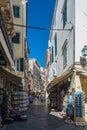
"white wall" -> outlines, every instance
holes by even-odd
[[[76,2],[76,17],[75,15],[76,23],[76,34],[75,32],[76,42],[75,40],[76,44],[75,50],[76,54],[75,57],[75,61],[79,61],[81,55],[81,51],[84,45],[87,45],[87,0],[78,0],[74,1]]]
[[[74,36],[73,34],[73,30],[66,31],[62,30],[64,31],[51,31],[50,37],[49,38],[51,42],[51,46],[54,46],[54,37],[56,32],[57,34],[57,44],[58,48],[57,50],[57,54],[56,58],[54,55],[54,59],[55,59],[57,63],[56,67],[57,65],[57,76],[60,76],[68,67],[72,65],[74,61],[72,60],[74,59],[73,56],[73,47],[74,49],[73,45],[74,39],[73,41]],[[55,21],[55,20],[57,21],[53,23],[56,23],[51,26],[54,28],[59,29],[63,29],[62,11],[63,9],[65,0],[59,0],[58,3],[57,7],[56,5],[57,8],[55,10],[55,14],[54,12],[55,17],[53,17],[53,21]],[[75,2],[74,0],[70,1],[72,0],[68,0],[67,3],[67,20],[68,20],[66,25],[65,28],[66,29],[71,29],[75,22]],[[65,69],[63,69],[63,61],[62,48],[66,39],[67,39],[68,44],[67,45],[67,52],[68,50],[67,55],[67,65]],[[52,65],[50,66],[51,68],[52,70]],[[51,78],[52,80],[52,76],[51,74]]]

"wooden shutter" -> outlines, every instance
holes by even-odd
[[[20,71],[24,71],[24,58],[20,58]]]

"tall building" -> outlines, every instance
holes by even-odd
[[[23,0],[12,0],[13,11],[14,19],[14,27],[15,31],[14,35],[12,39],[12,43],[14,44],[14,60],[15,66],[17,73],[18,76],[22,77],[23,87],[27,86],[26,85],[25,69],[25,65],[27,61],[25,58],[27,57],[25,56],[28,50],[25,50],[29,48],[27,47],[26,49],[27,44],[28,45],[27,43],[26,32],[27,16],[27,1]],[[20,26],[15,26],[18,25]],[[24,25],[25,27],[22,26]]]
[[[6,103],[6,109],[7,113],[6,117],[9,114],[10,110],[10,108],[15,108],[12,106],[16,105],[12,103],[18,103],[16,102],[18,101],[14,102],[13,98],[16,97],[13,94],[16,89],[16,91],[21,88],[20,87],[18,87],[22,85],[21,78],[22,77],[19,77],[16,73],[14,63],[14,54],[13,50],[12,38],[14,34],[14,25],[11,23],[14,23],[13,10],[12,4],[10,0],[1,0],[0,3],[0,100],[1,98],[0,103],[3,103],[3,100],[5,105]],[[19,105],[19,104],[15,104],[18,105]],[[4,95],[5,93],[5,97]],[[19,103],[19,101],[17,102]],[[20,109],[20,106],[19,107]]]
[[[41,93],[45,94],[43,95],[46,96],[46,82],[45,81],[46,79],[45,74],[46,76],[45,72],[46,74],[46,68],[45,70],[42,66],[40,69],[41,73],[41,85],[40,90],[41,88]]]
[[[44,72],[42,68],[41,70],[41,67],[38,61],[34,58],[30,58],[29,61],[29,83],[30,91],[37,93],[41,93],[41,92],[44,88]]]
[[[66,95],[67,91],[67,90],[71,92],[72,92],[72,97],[75,90],[76,91],[84,91],[87,96],[87,93],[86,86],[85,82],[87,70],[86,65],[87,64],[86,60],[87,52],[86,54],[87,46],[87,36],[86,38],[87,30],[86,28],[87,24],[87,18],[86,14],[87,10],[86,6],[87,2],[86,0],[84,2],[82,1],[76,0],[70,1],[72,0],[56,0],[54,13],[52,23],[51,29],[49,37],[50,44],[48,44],[50,53],[50,59],[49,78],[49,83],[47,87],[47,91],[49,92],[51,98],[51,102],[57,110],[62,110],[63,100],[64,95]],[[83,51],[83,55],[82,53]],[[85,62],[85,66],[84,64]],[[82,74],[83,72],[83,76]]]
[[[19,77],[21,77],[22,81],[22,85],[20,87],[20,92],[18,92],[20,96],[22,96],[21,106],[21,110],[23,110],[27,109],[28,103],[28,66],[29,66],[28,62],[29,50],[28,43],[26,35],[27,31],[26,24],[27,26],[27,22],[28,8],[28,1],[26,0],[12,0],[12,5],[13,11],[14,21],[13,26],[14,24],[14,37],[13,35],[12,39],[14,54],[14,61],[16,72]],[[25,102],[25,98],[26,96],[26,100]]]
[[[11,92],[12,87],[21,84],[21,78],[18,76],[16,74],[14,63],[13,57],[14,59],[13,52],[13,45],[11,41],[12,38],[14,34],[14,28],[13,24],[10,24],[14,22],[13,15],[12,6],[11,1],[7,0],[8,1],[3,1],[1,0],[0,3],[0,88],[2,88],[6,90],[6,91],[10,91]]]
[[[49,81],[48,82],[49,78],[48,80],[49,74],[50,62],[50,52],[48,48],[46,51],[46,85],[47,85]]]
[[[12,35],[13,37],[14,26],[10,24],[8,24],[10,20],[11,24],[13,22],[13,18],[12,9],[11,2],[9,0],[6,2],[7,1],[3,1],[1,0],[0,5],[0,25],[1,23],[0,30],[0,65],[3,66],[3,65],[8,66],[11,68],[13,67],[14,69],[13,54],[13,47],[11,41]]]

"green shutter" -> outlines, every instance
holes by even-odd
[[[20,58],[20,71],[24,71],[24,58]]]

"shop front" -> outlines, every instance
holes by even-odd
[[[9,115],[10,111],[12,108],[12,102],[13,98],[12,100],[12,94],[15,90],[19,90],[21,88],[19,87],[21,84],[21,78],[16,75],[15,72],[11,72],[8,68],[2,67],[0,67],[0,98],[1,96],[0,100],[0,104],[5,104],[6,106],[5,110],[6,112],[6,116]],[[7,96],[4,96],[5,95]]]
[[[50,110],[51,108],[54,109],[56,111],[62,111],[62,109],[64,109],[63,103],[64,101],[64,96],[65,98],[70,88],[71,79],[73,74],[73,72],[69,71],[68,71],[66,72],[62,75],[61,76],[56,78],[48,84],[47,89],[48,95],[49,93],[50,103]]]
[[[86,88],[87,82],[87,72],[75,67],[75,65],[73,68],[63,74],[59,77],[56,78],[48,84],[47,89],[48,94],[49,92],[50,104],[50,110],[59,111],[64,118],[70,117],[73,121],[78,122],[84,122],[86,121],[87,123],[87,113],[86,115],[87,111],[87,86]]]

